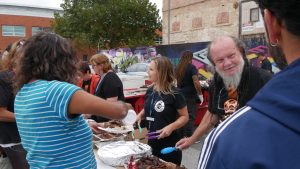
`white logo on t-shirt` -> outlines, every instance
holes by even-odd
[[[165,106],[164,102],[161,100],[157,102],[156,103],[154,107],[156,112],[162,112],[164,110]]]

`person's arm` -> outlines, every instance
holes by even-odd
[[[200,82],[197,75],[193,75],[192,77],[193,81],[193,83],[197,92],[198,95],[202,95],[202,90]]]
[[[187,123],[189,118],[187,108],[187,106],[186,106],[182,108],[177,110],[179,115],[178,119],[174,122],[166,126],[163,129],[156,131],[160,133],[159,137],[158,137],[159,139],[162,138],[168,137],[173,131],[182,127]]]
[[[136,121],[139,125],[141,123],[141,119],[142,121],[145,117],[144,109],[142,109],[138,114],[136,120]]]
[[[0,107],[0,121],[5,122],[15,122],[15,116],[13,112],[8,111],[6,107]]]
[[[193,83],[197,92],[200,102],[200,104],[201,106],[204,101],[204,99],[201,88],[201,85],[197,75],[193,75],[192,77],[193,81]]]
[[[111,101],[118,101],[118,96],[114,97],[111,97],[106,99],[106,100]]]
[[[118,102],[107,101],[96,96],[90,94],[81,90],[77,90],[72,96],[70,102],[68,106],[68,111],[69,115],[84,114],[92,114],[103,117],[113,119],[121,119],[125,117],[128,111],[129,107],[123,102],[118,101]]]
[[[201,122],[197,128],[194,132],[192,136],[188,138],[184,138],[179,141],[176,143],[176,147],[182,150],[183,149],[185,149],[189,147],[197,141],[208,131],[216,125],[219,119],[217,115],[213,114],[208,111],[207,111],[204,116]]]

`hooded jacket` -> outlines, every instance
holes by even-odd
[[[247,106],[239,110],[222,123],[214,130],[209,135],[206,139],[200,157],[198,168],[221,169],[300,169],[300,78],[300,59],[298,59],[282,71],[274,76],[257,94],[252,100],[247,103]]]

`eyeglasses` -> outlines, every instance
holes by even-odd
[[[100,64],[97,63],[96,64],[92,64],[92,68],[96,67],[96,66]]]

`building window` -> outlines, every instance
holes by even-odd
[[[23,26],[15,26],[3,25],[2,28],[2,36],[16,36],[25,37],[25,27]]]
[[[255,22],[259,21],[259,9],[257,8],[254,8],[250,9],[250,20],[251,22]]]
[[[201,28],[202,26],[202,18],[200,17],[195,17],[197,18],[193,18],[192,23],[192,28]]]
[[[180,30],[180,22],[176,21],[177,22],[173,22],[172,25],[172,32],[179,32]]]
[[[47,27],[39,27],[35,26],[37,27],[32,27],[32,36],[38,33],[39,32],[44,31],[49,32],[47,31],[51,31],[51,28]]]
[[[219,24],[228,24],[229,22],[229,13],[227,12],[222,12],[217,14],[217,19],[216,23]]]
[[[155,40],[155,44],[158,45],[162,44],[162,37],[156,37]]]

